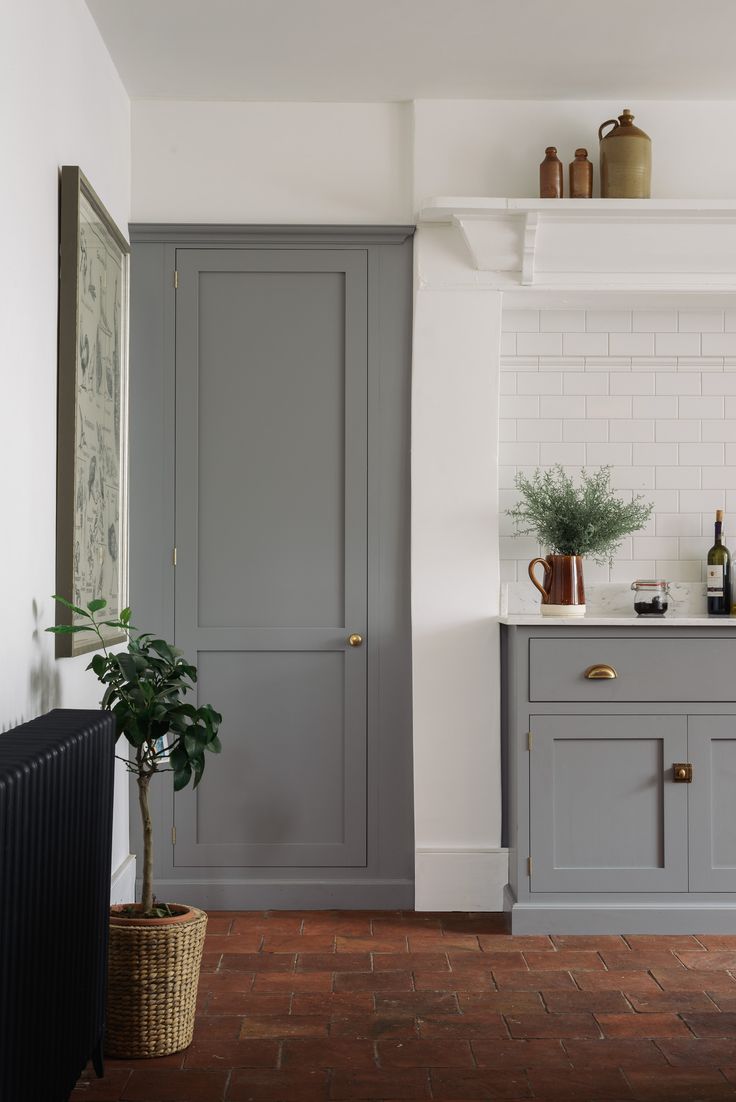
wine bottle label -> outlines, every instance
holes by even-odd
[[[707,597],[724,597],[724,584],[723,577],[724,569],[722,564],[707,564]]]

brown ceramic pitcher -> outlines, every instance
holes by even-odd
[[[583,564],[581,556],[559,555],[550,554],[544,558],[536,558],[531,561],[528,568],[530,579],[542,595],[540,614],[548,616],[582,618],[585,614],[585,597],[583,579]],[[535,576],[534,569],[537,564],[541,564],[544,572],[544,585]]]

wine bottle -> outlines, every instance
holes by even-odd
[[[709,616],[730,615],[731,607],[731,558],[730,553],[723,541],[723,510],[717,510],[715,525],[715,543],[707,553],[707,611]]]

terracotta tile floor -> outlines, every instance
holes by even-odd
[[[322,1100],[416,1100],[536,1099],[551,1102],[702,1102],[736,1097],[736,936],[516,937],[506,934],[503,916],[391,912],[211,912],[194,1040],[189,1050],[156,1061],[108,1061],[106,1079],[98,1081],[88,1072],[72,1095],[73,1102],[318,1102]]]

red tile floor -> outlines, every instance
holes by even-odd
[[[426,1100],[531,1099],[553,1102],[707,1102],[736,1096],[736,936],[511,936],[505,932],[503,916],[396,912],[211,912],[200,985],[199,1008],[193,1043],[186,1051],[154,1061],[108,1060],[103,1081],[87,1073],[71,1096],[73,1102],[305,1102],[324,1100]]]

